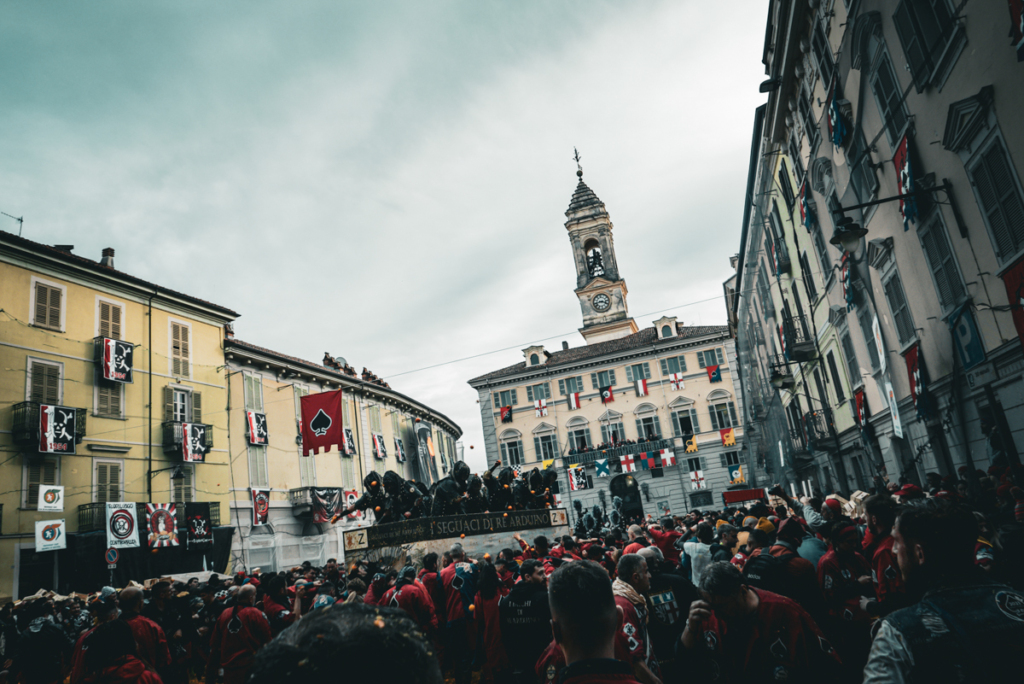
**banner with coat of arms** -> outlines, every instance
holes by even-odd
[[[185,504],[186,522],[186,540],[188,551],[213,548],[213,528],[210,513],[210,502],[191,502]]]
[[[261,490],[251,489],[253,504],[253,517],[252,526],[267,525],[269,518],[269,500],[270,490]]]
[[[138,523],[136,513],[136,504],[132,502],[107,502],[105,507],[106,519],[106,525],[107,547],[116,549],[131,548],[137,548],[141,547],[138,531]]]
[[[147,503],[148,547],[154,548],[178,546],[179,542],[177,533],[176,510],[176,504],[155,504]]]

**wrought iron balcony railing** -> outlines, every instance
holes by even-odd
[[[15,404],[13,408],[12,432],[14,441],[24,448],[34,452],[38,451],[40,440],[40,407],[43,403],[29,401]],[[80,444],[86,434],[87,418],[87,410],[76,407],[75,424],[75,443]]]
[[[163,436],[162,442],[165,454],[181,454],[183,437],[182,422],[169,421],[162,424]],[[204,446],[207,453],[214,447],[213,431],[213,426],[206,424],[195,424],[205,426],[205,431]]]
[[[596,460],[618,458],[622,456],[673,448],[672,440],[664,439],[663,439],[602,449],[596,449],[564,455],[563,459],[568,463],[591,464]]]
[[[829,408],[825,407],[820,409],[806,413],[803,417],[805,429],[810,448],[817,450],[822,450],[832,446],[835,431],[832,413]]]

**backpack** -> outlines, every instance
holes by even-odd
[[[756,556],[748,558],[742,571],[748,585],[788,597],[793,594],[792,577],[788,572],[786,567],[790,559],[798,556],[795,552],[786,553],[780,557],[773,556],[765,549]]]

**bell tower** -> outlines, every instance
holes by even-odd
[[[634,320],[628,315],[626,282],[620,276],[614,249],[611,220],[604,204],[584,182],[578,152],[576,156],[578,184],[565,214],[568,219],[565,224],[572,248],[577,275],[575,292],[580,302],[583,322],[580,332],[589,344],[623,337],[637,332],[638,328]]]

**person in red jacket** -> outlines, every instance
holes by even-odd
[[[240,587],[236,597],[236,604],[233,608],[224,610],[218,619],[211,641],[211,650],[205,676],[206,684],[216,684],[218,673],[222,674],[224,684],[244,684],[249,675],[256,652],[264,645],[271,641],[271,629],[268,621],[264,614],[253,606],[257,587],[250,584]]]
[[[138,656],[141,660],[158,672],[168,667],[171,661],[170,653],[166,636],[162,628],[153,621],[141,614],[143,607],[143,591],[136,587],[127,587],[120,592],[119,602],[122,609],[121,619],[128,624],[135,637]]]
[[[444,595],[440,580],[440,574],[437,566],[438,555],[432,552],[425,555],[422,560],[423,566],[419,572],[417,578],[424,586],[434,606],[436,616],[440,625],[446,623],[446,617]]]
[[[476,561],[468,559],[461,544],[455,543],[450,550],[452,562],[441,571],[440,578],[444,590],[447,620],[445,631],[445,654],[455,671],[455,684],[468,684],[471,678],[472,660],[475,649],[475,627],[473,623],[473,615],[469,608],[476,595],[479,574]]]
[[[860,673],[867,659],[871,641],[870,634],[871,617],[860,608],[860,599],[865,596],[872,597],[873,593],[870,565],[860,553],[860,540],[857,528],[852,523],[841,523],[831,529],[831,548],[818,562],[818,579],[822,588],[828,613],[828,623],[824,626],[835,638],[844,663],[849,671]]]
[[[648,532],[649,536],[654,540],[656,546],[661,550],[665,560],[675,566],[680,566],[680,549],[675,546],[676,541],[683,536],[676,528],[674,520],[670,517],[666,516],[661,519],[661,525],[649,525]]]
[[[490,684],[504,679],[502,673],[509,669],[509,661],[503,644],[500,620],[499,600],[508,593],[501,581],[494,565],[486,561],[480,564],[480,577],[478,585],[479,589],[474,600],[474,615],[477,625],[478,663],[482,663],[481,681]]]
[[[622,625],[616,638],[630,655],[629,661],[636,679],[646,684],[661,684],[661,674],[648,627],[648,606],[646,596],[650,591],[651,575],[645,559],[637,554],[625,554],[620,558],[617,568],[617,577],[611,585],[615,603],[622,615]]]
[[[88,608],[98,625],[83,633],[78,639],[72,654],[70,684],[80,684],[88,674],[85,667],[85,655],[88,650],[85,643],[88,638],[100,625],[117,619],[119,614],[117,592],[111,587],[104,587],[99,593],[91,598],[88,604]]]
[[[384,595],[392,585],[394,580],[391,574],[378,573],[374,575],[363,600],[367,605],[380,605]]]
[[[263,611],[271,625],[272,635],[275,636],[298,620],[302,614],[302,605],[306,590],[304,586],[296,589],[294,605],[287,595],[285,578],[279,575],[275,575],[268,584],[263,600]]]
[[[87,684],[162,684],[161,678],[137,657],[135,634],[125,620],[112,620],[97,626],[92,632],[89,647],[84,656],[86,670],[90,673],[84,680]]]
[[[842,680],[844,671],[839,656],[808,613],[792,600],[777,594],[748,586],[742,573],[729,562],[712,562],[702,575],[699,589],[705,600],[691,603],[687,624],[680,638],[681,648],[677,650],[681,666],[694,681],[716,681],[726,683],[779,681],[800,682],[832,682]]]
[[[560,662],[550,645],[537,662],[538,681],[554,684],[556,676],[560,684],[639,684],[628,661],[628,653],[618,654],[616,638],[620,623],[620,614],[606,571],[596,563],[585,561],[564,564],[551,575],[548,594],[552,634],[566,665],[559,671]]]
[[[413,566],[406,566],[400,573],[394,586],[387,590],[383,596],[380,605],[395,608],[399,608],[407,612],[426,634],[433,640],[437,633],[438,623],[433,603],[428,595],[425,587],[415,579],[416,571]]]
[[[892,530],[897,514],[897,505],[891,497],[885,494],[876,494],[864,500],[863,505],[868,525],[875,542],[875,549],[871,562],[872,576],[877,600],[865,597],[860,600],[860,608],[875,617],[884,616],[905,606],[907,602],[906,590],[901,571],[893,546]]]

